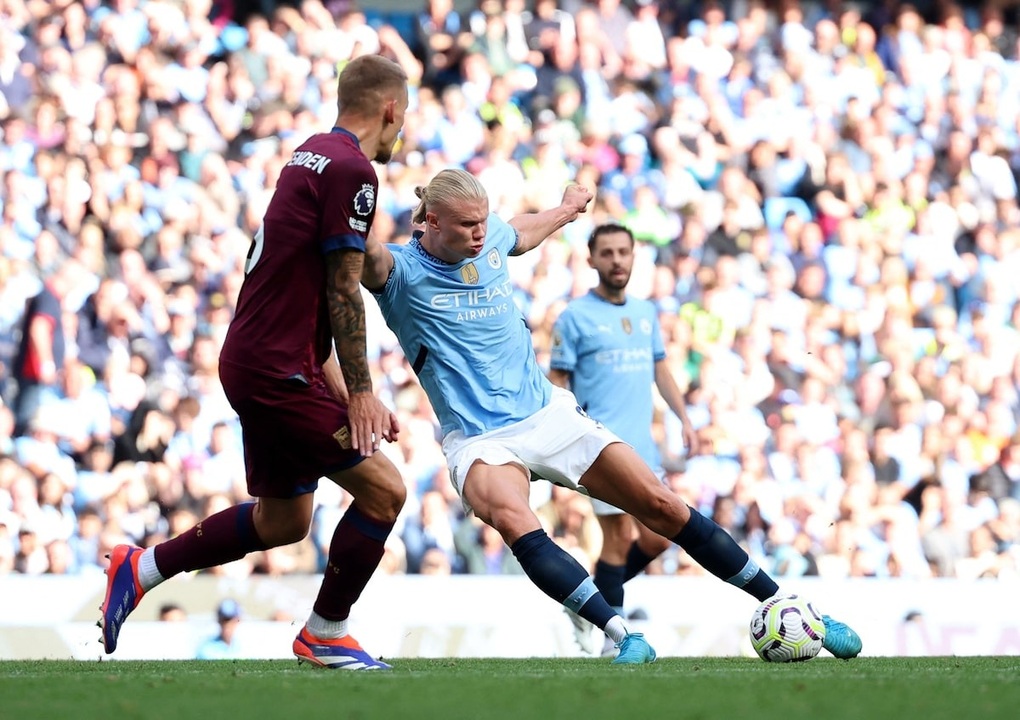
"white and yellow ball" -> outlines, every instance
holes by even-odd
[[[758,606],[751,619],[750,628],[751,643],[759,657],[768,662],[791,662],[808,660],[815,657],[822,648],[826,631],[822,617],[808,601],[793,594],[780,594],[767,599]]]

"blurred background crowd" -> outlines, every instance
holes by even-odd
[[[383,241],[406,242],[415,188],[445,166],[465,167],[480,177],[501,217],[552,206],[570,180],[599,189],[593,210],[510,268],[541,362],[548,363],[551,325],[566,302],[594,285],[585,243],[594,224],[614,220],[630,226],[640,242],[630,292],[657,303],[672,369],[685,391],[703,451],[686,456],[677,419],[663,405],[652,426],[671,486],[731,532],[764,567],[781,577],[1006,577],[1020,569],[1020,209],[1020,70],[1017,3],[780,1],[576,0],[432,0],[413,10],[332,0],[291,3],[196,0],[0,0],[0,573],[99,573],[116,542],[152,544],[247,496],[238,424],[217,379],[217,354],[243,279],[243,261],[283,166],[304,138],[334,125],[337,69],[358,53],[384,53],[405,67],[413,85],[402,145],[381,177],[375,232]],[[376,388],[401,418],[401,439],[385,449],[409,485],[408,501],[380,570],[389,573],[520,573],[498,536],[464,515],[447,477],[432,409],[370,300],[370,352]],[[324,481],[309,539],[213,570],[228,575],[320,572],[330,535],[350,498]],[[536,483],[534,502],[553,537],[590,565],[602,541],[586,498]],[[648,572],[698,573],[684,553],[667,552]]]

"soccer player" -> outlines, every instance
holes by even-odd
[[[570,302],[554,325],[549,378],[555,385],[571,390],[583,410],[629,444],[660,479],[664,476],[657,447],[650,433],[654,410],[651,388],[653,382],[667,404],[680,418],[688,453],[696,453],[697,439],[686,413],[684,400],[668,367],[656,307],[650,302],[626,296],[634,259],[634,236],[628,228],[615,224],[597,226],[588,240],[589,262],[598,274],[598,285],[587,294]],[[593,498],[592,503],[603,534],[602,548],[595,568],[594,583],[609,604],[622,616],[624,601],[624,582],[635,576],[670,545],[670,541],[648,529],[614,506]],[[575,614],[570,614],[580,647],[591,652],[591,625]],[[607,637],[606,655],[613,649]]]
[[[622,617],[609,605],[585,570],[546,534],[529,504],[529,481],[533,475],[588,494],[624,510],[656,533],[677,543],[710,572],[762,600],[776,594],[778,587],[719,526],[691,508],[661,484],[636,451],[583,411],[570,391],[551,384],[537,364],[529,330],[512,297],[514,289],[507,270],[508,257],[529,251],[584,212],[593,195],[582,186],[568,186],[557,208],[514,217],[507,223],[490,213],[486,190],[471,174],[458,169],[446,169],[416,191],[420,200],[411,220],[422,227],[405,247],[368,240],[363,282],[377,297],[386,321],[395,334],[437,413],[444,434],[443,447],[452,481],[466,508],[499,532],[533,583],[549,596],[603,630],[617,646],[616,664],[637,664],[655,661],[655,652],[641,634],[629,632]],[[859,653],[860,639],[842,623],[829,622],[830,637],[844,639],[836,648],[846,657]]]
[[[408,102],[407,77],[398,64],[370,54],[347,63],[338,79],[338,120],[331,132],[312,136],[296,150],[285,168],[247,257],[245,279],[220,358],[220,379],[243,428],[248,490],[257,502],[238,505],[207,518],[180,536],[145,550],[121,544],[112,551],[100,624],[106,653],[114,652],[122,624],[148,590],[178,573],[221,565],[256,551],[300,541],[308,533],[313,511],[313,492],[323,475],[349,491],[355,500],[334,531],[323,581],[309,618],[292,645],[298,660],[336,669],[386,669],[390,667],[368,655],[348,633],[348,614],[383,556],[384,545],[405,499],[405,487],[395,467],[377,449],[381,439],[394,440],[399,430],[397,420],[374,395],[366,355],[366,324],[360,286],[366,240],[374,217],[379,180],[370,161],[388,163],[401,130]]]

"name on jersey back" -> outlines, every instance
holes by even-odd
[[[289,166],[306,167],[321,175],[332,159],[317,153],[306,151],[298,151],[293,154],[291,160],[286,164]]]

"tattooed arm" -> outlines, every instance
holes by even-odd
[[[373,394],[372,381],[367,358],[366,325],[364,306],[360,286],[365,254],[352,249],[339,249],[326,253],[326,293],[331,326],[337,356],[349,396],[349,418],[353,447],[366,457],[370,457],[383,437],[393,441],[398,431],[395,417]]]
[[[368,364],[364,305],[360,290],[360,282],[364,259],[363,253],[350,249],[333,250],[326,255],[327,277],[327,296],[331,327],[340,366],[350,395],[372,391],[372,384]]]

